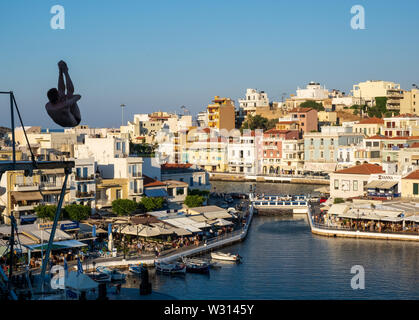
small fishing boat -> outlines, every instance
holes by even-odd
[[[239,254],[234,255],[230,253],[215,252],[211,252],[211,258],[213,259],[227,261],[231,261],[240,262],[242,258],[242,257],[238,255]]]
[[[133,273],[134,274],[141,274],[142,266],[140,265],[134,264],[130,264],[129,267],[129,272]]]
[[[155,262],[155,267],[157,272],[169,274],[185,274],[186,272],[186,265],[183,263],[174,263],[172,264],[160,262]]]
[[[100,266],[96,268],[96,271],[100,273],[104,273],[110,275],[112,281],[120,281],[125,280],[126,276],[124,273],[117,271],[119,270],[112,269],[105,267]]]
[[[88,276],[93,280],[100,283],[109,282],[111,281],[111,276],[105,273],[99,272],[93,272],[86,275]]]
[[[195,259],[185,259],[184,257],[183,262],[186,266],[186,272],[192,273],[207,274],[209,273],[210,265],[207,263],[203,261]]]

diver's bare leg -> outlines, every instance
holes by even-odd
[[[77,126],[81,121],[81,116],[80,111],[78,107],[77,103],[74,103],[72,106],[71,104],[70,111],[73,115],[77,122]]]
[[[67,98],[71,98],[73,96],[74,92],[74,87],[70,77],[67,69],[64,69],[63,71],[66,81],[67,94]]]

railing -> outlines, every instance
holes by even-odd
[[[92,191],[88,192],[83,192],[77,191],[76,194],[76,198],[88,198],[95,197],[95,192]]]
[[[78,176],[76,174],[75,179],[77,181],[82,181],[93,180],[95,179],[95,175],[93,174],[87,176],[86,177]]]

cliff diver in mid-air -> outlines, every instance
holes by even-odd
[[[65,62],[61,60],[58,63],[59,71],[58,86],[58,90],[55,88],[50,89],[47,94],[49,101],[45,106],[48,114],[54,122],[63,127],[74,127],[80,124],[81,118],[80,111],[76,102],[81,99],[81,95],[74,95],[74,87],[68,72],[68,68]],[[64,75],[65,77],[66,84],[64,84]],[[65,92],[66,88],[68,92]]]

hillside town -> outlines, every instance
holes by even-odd
[[[118,128],[93,128],[83,125],[57,132],[39,127],[26,127],[26,133],[31,149],[38,161],[75,160],[75,168],[68,182],[64,204],[80,204],[90,206],[93,215],[98,210],[111,208],[113,200],[126,199],[138,202],[143,197],[162,197],[175,208],[184,202],[189,190],[210,190],[210,178],[257,181],[279,181],[283,178],[311,179],[312,183],[328,184],[323,190],[333,198],[347,198],[364,197],[384,199],[419,198],[419,108],[419,89],[403,90],[397,83],[382,81],[367,81],[354,85],[350,96],[338,90],[330,90],[313,81],[282,102],[270,102],[266,92],[248,88],[238,106],[229,98],[215,97],[195,120],[186,109],[182,115],[159,111],[148,114],[135,114],[134,119]],[[8,172],[1,177],[0,184],[3,190],[0,197],[3,223],[9,223],[8,217],[13,213],[20,224],[31,223],[36,220],[35,206],[57,203],[65,171],[54,168],[28,176],[21,172]],[[31,156],[22,127],[15,130],[17,160],[29,160]],[[12,160],[11,131],[3,130],[0,153],[2,161]]]

